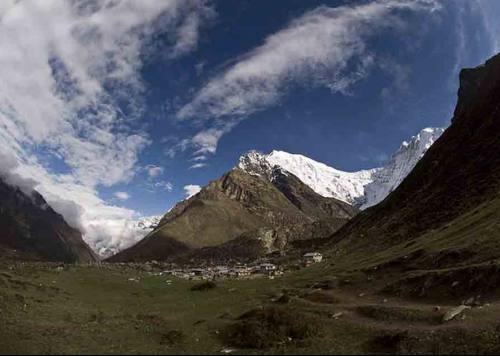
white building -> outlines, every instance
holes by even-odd
[[[309,252],[311,253],[307,253],[303,256],[303,260],[305,265],[309,265],[322,262],[323,258],[323,256],[321,253],[315,252]]]
[[[273,274],[276,272],[277,268],[277,266],[273,264],[269,263],[265,263],[260,265],[260,272],[264,274]]]
[[[235,267],[231,269],[230,274],[235,276],[236,277],[246,277],[250,275],[251,274],[251,270],[246,266],[235,266]]]

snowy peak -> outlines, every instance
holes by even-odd
[[[273,171],[278,167],[293,174],[319,194],[326,197],[332,197],[364,209],[380,202],[401,183],[431,146],[445,130],[441,128],[425,128],[418,134],[402,144],[385,166],[356,172],[345,172],[331,167],[325,164],[299,154],[293,154],[282,151],[274,151],[266,155],[255,151],[251,151],[240,157],[238,167],[248,173],[272,180]]]
[[[239,160],[238,167],[244,171],[252,175],[265,177],[269,179],[272,172],[273,165],[267,160],[267,156],[257,151],[253,150],[241,156]]]
[[[426,128],[422,130],[417,135],[412,137],[409,142],[404,141],[398,150],[393,154],[392,158],[398,156],[407,152],[412,152],[412,157],[417,158],[418,161],[421,158],[437,139],[441,136],[445,129],[441,128]]]
[[[148,232],[152,230],[158,226],[163,216],[159,215],[155,215],[157,216],[152,216],[144,217],[139,219],[134,222],[138,228]]]
[[[373,172],[369,170],[351,173],[338,170],[299,154],[292,154],[282,151],[274,151],[266,155],[255,151],[251,151],[240,157],[238,167],[250,174],[259,176],[272,181],[276,169],[280,169],[284,173],[289,172],[293,174],[319,194],[325,197],[333,197],[337,199],[354,205],[354,203],[364,195],[364,186],[371,182],[371,177]]]
[[[338,170],[299,154],[292,154],[281,151],[274,151],[265,157],[272,165],[281,167],[283,169],[292,173],[319,194],[326,197],[333,197],[345,202],[352,204],[363,195],[364,190],[363,187],[371,181],[370,178],[373,173],[370,169],[352,173]]]
[[[365,188],[364,200],[360,201],[360,205],[361,209],[365,209],[369,207],[377,204],[386,198],[406,177],[413,169],[418,162],[432,145],[441,135],[445,130],[442,128],[425,128],[418,134],[412,137],[408,142],[404,141],[400,147],[391,157],[385,166],[375,170],[372,181]]]
[[[120,240],[127,241],[131,243],[136,243],[142,239],[146,236],[158,226],[163,216],[159,215],[140,217],[136,219],[125,220],[120,223],[124,225],[122,232],[117,236]],[[129,247],[128,243],[114,248],[104,248],[99,250],[98,253],[104,258],[109,257],[117,253],[121,250]]]

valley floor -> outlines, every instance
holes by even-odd
[[[165,278],[130,269],[68,266],[64,268],[48,265],[25,264],[0,266],[0,354],[234,354],[284,354],[433,353],[494,353],[500,351],[500,325],[497,317],[500,313],[500,303],[493,301],[477,303],[470,301],[471,306],[452,320],[444,322],[443,316],[462,302],[455,300],[448,303],[402,298],[380,293],[384,286],[391,283],[391,273],[339,272],[326,262],[276,280],[225,280],[201,290],[191,290],[202,282]]]

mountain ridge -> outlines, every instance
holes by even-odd
[[[99,261],[97,256],[84,241],[81,232],[69,225],[60,214],[56,213],[39,193],[35,190],[28,192],[6,182],[0,178],[0,225],[0,244],[5,255],[14,255],[21,259],[63,262],[78,262],[82,263]]]
[[[398,188],[385,200],[378,205],[362,212],[332,236],[332,248],[347,253],[363,253],[373,256],[377,251],[387,256],[387,250],[398,251],[407,258],[400,260],[397,265],[411,264],[420,269],[425,267],[430,268],[461,266],[471,263],[479,264],[496,260],[500,254],[496,233],[500,200],[500,135],[500,54],[493,57],[480,67],[461,70],[457,104],[451,125],[418,163]]]
[[[357,209],[333,198],[325,198],[316,193],[295,176],[278,168],[270,170],[267,178],[251,174],[239,168],[234,168],[218,179],[211,182],[195,195],[180,202],[162,218],[157,228],[135,245],[107,259],[112,262],[123,261],[161,260],[180,255],[204,248],[216,248],[243,236],[245,241],[258,240],[262,237],[262,233],[278,237],[282,242],[275,244],[284,247],[287,241],[287,232],[276,234],[272,230],[287,226],[310,226],[316,228],[311,224],[317,221],[337,218],[335,222],[322,229],[325,238],[357,213]],[[270,251],[265,245],[259,253],[266,253]]]
[[[425,153],[445,130],[441,128],[424,128],[408,141],[404,141],[384,166],[376,168],[351,172],[347,172],[339,170],[300,154],[296,154],[275,150],[268,154],[263,154],[254,150],[248,152],[240,157],[238,167],[252,174],[261,175],[270,180],[269,173],[275,165],[295,175],[316,192],[325,197],[332,197],[355,206],[363,210],[380,202],[393,190],[397,187]]]

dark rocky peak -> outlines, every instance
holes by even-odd
[[[453,120],[455,120],[466,115],[472,111],[479,109],[479,105],[484,106],[488,100],[492,100],[492,93],[498,89],[499,85],[498,80],[494,80],[500,75],[500,54],[498,54],[491,58],[483,64],[474,68],[466,68],[460,71],[458,98]]]
[[[12,249],[17,251],[19,256],[23,255],[27,258],[32,258],[51,261],[74,262],[91,262],[98,261],[97,257],[83,240],[82,235],[79,231],[68,225],[62,216],[54,211],[40,194],[34,190],[29,192],[7,183],[0,178],[0,246],[5,249]]]

